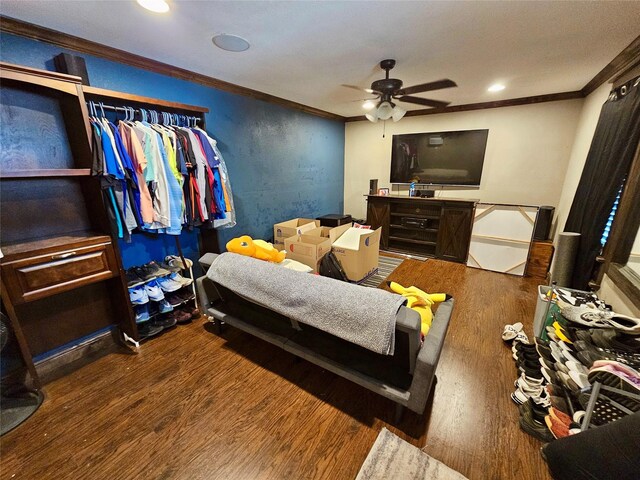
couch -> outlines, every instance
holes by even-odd
[[[219,334],[224,323],[242,330],[351,381],[391,400],[397,404],[396,415],[401,415],[403,406],[419,414],[423,413],[435,379],[435,374],[451,316],[454,300],[450,298],[438,306],[431,328],[422,345],[420,338],[420,318],[417,312],[402,306],[396,315],[395,330],[395,347],[393,355],[378,354],[313,327],[289,319],[262,305],[257,304],[214,282],[205,275],[196,280],[199,301],[203,313],[213,319]],[[216,258],[216,254],[206,254],[199,261],[205,273]],[[340,288],[340,281],[336,280],[337,288]]]

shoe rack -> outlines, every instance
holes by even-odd
[[[179,308],[189,305],[197,309],[199,304],[197,300],[197,294],[195,286],[195,277],[193,273],[193,266],[188,264],[184,257],[180,256],[178,258],[186,268],[180,270],[182,277],[191,279],[191,283],[180,288],[172,292],[163,292],[165,301],[168,295],[182,291],[183,295],[188,291],[190,295],[179,303],[169,303],[174,308],[168,312],[157,311],[149,314],[149,318],[142,320],[136,320],[136,324],[139,340],[135,340],[129,337],[125,334],[125,340],[131,343],[138,348],[142,342],[159,335],[162,331],[170,329],[176,326],[176,323],[160,327],[161,330],[155,331],[151,334],[145,334],[145,329],[141,325],[152,322],[169,314]],[[144,282],[133,285],[129,288],[136,288],[170,275],[172,273],[155,276],[147,279]],[[136,312],[140,306],[151,304],[150,302],[161,303],[150,299],[148,303],[137,305],[132,303],[130,299],[129,300],[133,311]],[[188,323],[195,319],[192,315],[190,319],[179,323]],[[162,322],[156,322],[157,325]]]

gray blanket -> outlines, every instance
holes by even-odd
[[[406,301],[402,296],[377,289],[364,287],[316,275],[289,270],[267,262],[232,253],[223,253],[216,258],[206,274],[213,281],[256,303],[268,308],[300,323],[309,325],[380,354],[392,355],[394,351],[395,335],[395,317],[399,308]]]

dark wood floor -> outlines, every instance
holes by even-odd
[[[445,291],[456,297],[457,303],[437,373],[439,380],[424,418],[408,413],[397,427],[392,424],[394,407],[389,401],[305,361],[296,362],[292,355],[230,327],[222,337],[215,336],[203,320],[177,328],[145,344],[138,355],[112,354],[46,386],[46,402],[31,419],[1,439],[0,479],[308,479],[353,479],[383,425],[470,479],[549,479],[539,453],[540,443],[518,430],[517,409],[508,398],[516,374],[509,350],[499,338],[504,324],[519,321],[531,326],[537,281],[467,268],[459,264],[429,260],[404,262],[395,273],[398,279],[414,279],[417,286],[431,292]]]

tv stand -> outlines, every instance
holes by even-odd
[[[382,228],[381,241],[382,249],[414,254],[463,263],[467,260],[473,222],[476,200],[441,198],[423,198],[417,197],[368,195],[367,222],[373,228]]]

